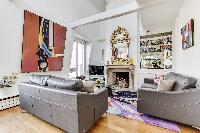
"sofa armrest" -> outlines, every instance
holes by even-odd
[[[94,108],[94,115],[95,117],[94,118],[96,122],[107,110],[108,108],[108,92],[107,88],[103,88],[98,91],[94,93],[88,94],[84,94],[78,95],[78,107],[79,109],[87,107],[92,108]]]
[[[175,121],[190,125],[199,126],[200,124],[200,120],[197,116],[199,115],[200,105],[200,89],[196,88],[190,88],[192,89],[177,91],[168,91],[170,92],[157,91],[150,89],[144,89],[138,90],[138,101],[137,108],[140,113],[148,114],[154,116],[166,119],[173,121]]]
[[[94,93],[83,93],[78,95],[79,102],[80,106],[92,106],[94,107],[99,104],[105,104],[103,103],[108,102],[108,92],[107,88],[103,88],[98,91]],[[83,103],[85,104],[80,104]]]
[[[89,93],[89,95],[98,95],[106,93],[107,94],[108,93],[108,89],[106,88],[102,88],[97,91],[93,93]]]
[[[154,84],[154,79],[152,78],[144,78],[144,83],[153,84]]]
[[[190,89],[178,91],[159,91],[151,89],[142,89],[138,90],[138,103],[139,105],[143,103],[147,103],[151,104],[152,103],[156,103],[160,105],[169,106],[178,107],[187,105],[191,105],[199,103],[200,105],[200,89],[196,88],[192,88]]]

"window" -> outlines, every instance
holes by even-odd
[[[77,46],[75,41],[74,41],[72,55],[71,59],[70,72],[70,78],[76,77],[76,59],[77,57],[76,58],[77,52],[76,54],[77,49],[76,51],[77,47],[75,46]]]
[[[84,69],[85,71],[85,41],[81,40],[82,39],[78,39],[74,41],[72,55],[71,59],[70,72],[70,78],[75,78],[77,76],[84,75],[85,73]]]
[[[78,62],[78,76],[83,75],[84,75],[84,64],[85,58],[84,60],[85,56],[85,53],[84,48],[85,50],[85,45],[81,43],[79,43],[77,44],[78,48],[78,52],[77,50],[78,54],[78,59],[77,57],[78,61],[77,64]]]

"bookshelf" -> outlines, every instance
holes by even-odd
[[[172,69],[172,32],[164,32],[166,33],[161,33],[149,35],[141,36],[140,39],[140,68],[143,69]]]

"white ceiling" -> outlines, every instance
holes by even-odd
[[[143,28],[148,27],[155,26],[159,27],[160,25],[171,26],[173,23],[174,25],[175,20],[184,1],[185,0],[137,0],[137,1],[140,7],[141,6],[148,3],[149,2],[156,2],[154,3],[163,2],[165,3],[159,4],[156,6],[144,9],[138,12],[140,16]],[[92,24],[76,28],[78,34],[78,31],[80,34],[90,40],[97,40],[100,38],[101,40],[106,33],[105,25],[104,25],[102,21],[100,25],[100,23]],[[91,0],[94,5],[95,5],[95,3],[97,8],[98,6],[98,10],[103,10],[103,5],[101,2],[105,2],[104,0]],[[97,1],[98,1],[100,2],[99,4]],[[94,2],[96,1],[97,2],[97,3]]]
[[[102,4],[98,3],[94,4],[95,2],[93,1],[102,1],[100,0],[12,0],[10,3],[22,10],[24,10],[25,9],[35,13],[36,14],[44,17],[60,24],[66,26],[73,21],[76,20],[94,15],[102,11],[100,11],[101,5],[103,8]],[[0,0],[1,1],[10,1],[8,0]],[[97,10],[97,6],[99,7]]]
[[[99,11],[105,11],[106,9],[106,1],[104,0],[90,0]]]
[[[168,0],[168,2],[164,4],[159,5],[151,8],[145,9],[141,11],[139,11],[139,13],[142,23],[143,27],[155,26],[157,25],[170,24],[174,23],[175,20],[184,1],[185,0]],[[138,0],[139,5],[140,4],[143,4],[145,2],[150,1],[152,2],[154,0]],[[167,1],[165,0],[158,0],[161,1]]]
[[[139,6],[147,5],[149,3],[161,3],[163,4],[158,4],[158,6],[156,6],[139,11],[139,14],[140,16],[144,27],[149,26],[166,23],[173,22],[174,22],[175,19],[184,1],[185,0],[124,0],[126,1],[120,0],[89,0],[99,12],[105,11],[106,10],[106,6],[115,6],[115,7],[122,6],[126,4],[130,4],[132,2],[137,2]],[[107,3],[109,4],[107,5],[105,4]],[[113,3],[111,4],[108,3]],[[89,8],[88,6],[87,8]]]
[[[75,33],[81,36],[87,41],[97,41],[105,39],[106,31],[106,26],[105,22],[98,22],[100,23],[95,23],[87,25],[85,25],[75,28]]]

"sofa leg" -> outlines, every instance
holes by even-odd
[[[105,116],[108,117],[108,113],[106,111]]]
[[[191,127],[198,129],[196,130],[200,130],[200,127],[198,127],[193,126]]]
[[[23,113],[27,113],[27,111],[22,109],[21,112]]]

